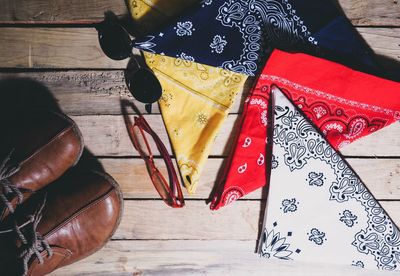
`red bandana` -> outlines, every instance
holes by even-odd
[[[221,180],[220,186],[211,204],[211,209],[215,210],[265,185],[266,181],[266,165],[258,165],[264,162],[266,155],[266,133],[267,113],[266,109],[269,89],[272,84],[278,86],[304,113],[321,131],[334,148],[338,149],[360,138],[376,131],[400,119],[400,84],[398,83],[356,71],[336,63],[304,54],[298,53],[294,54],[276,50],[272,54],[263,70],[254,89],[246,101],[246,106],[243,113],[242,124],[237,143],[231,156],[229,166]]]

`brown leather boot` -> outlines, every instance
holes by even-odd
[[[9,134],[10,146],[14,148],[11,152],[7,154],[4,160],[0,160],[0,222],[9,214],[14,212],[17,205],[22,203],[34,193],[61,176],[65,171],[78,162],[83,150],[83,138],[77,126],[71,119],[64,115],[52,112],[43,111],[39,111],[27,115],[18,125],[14,126],[15,130],[6,132]]]
[[[28,275],[33,276],[44,275],[88,256],[100,249],[111,237],[116,230],[121,218],[123,207],[123,199],[118,184],[108,175],[94,172],[86,173],[71,172],[67,174],[22,205],[14,215],[17,224],[10,215],[0,231],[0,263],[1,271],[9,273],[3,275]]]

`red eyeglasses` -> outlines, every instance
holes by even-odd
[[[154,186],[159,194],[166,204],[174,208],[180,208],[185,205],[183,196],[179,181],[172,161],[167,150],[159,137],[151,128],[143,116],[139,115],[134,117],[134,123],[132,123],[126,115],[125,117],[125,121],[129,134],[131,140],[135,148],[139,153],[142,159],[145,161],[147,169]],[[165,178],[157,167],[156,167],[150,145],[146,137],[146,134],[150,135],[157,147],[166,165],[168,173],[168,182]]]

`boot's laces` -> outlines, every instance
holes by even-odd
[[[46,202],[46,196],[44,196],[43,201],[33,214],[28,216],[26,222],[20,225],[18,225],[16,221],[13,228],[11,229],[0,231],[0,234],[15,232],[20,240],[22,244],[17,251],[17,259],[21,260],[22,266],[22,274],[23,276],[27,275],[28,269],[28,264],[34,255],[38,260],[41,265],[44,261],[43,257],[40,252],[47,251],[48,258],[54,254],[51,248],[48,243],[43,237],[37,230],[37,226],[42,218],[42,212]],[[21,230],[25,227],[24,231]]]
[[[9,199],[11,195],[15,195],[17,198],[18,204],[21,204],[23,200],[23,195],[20,189],[18,188],[9,181],[8,178],[18,172],[21,167],[17,164],[11,164],[11,157],[14,150],[12,150],[0,164],[0,188],[2,191],[0,194],[0,200],[3,204],[3,205],[7,207],[10,213],[14,213],[14,209]]]

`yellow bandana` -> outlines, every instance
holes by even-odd
[[[234,101],[236,96],[243,88],[247,76],[222,69],[208,66],[189,61],[149,53],[145,53],[145,58],[148,65],[154,72],[162,85],[163,91],[162,97],[159,102],[161,113],[173,147],[185,186],[190,194],[194,193],[202,169],[208,157],[212,144]]]
[[[143,31],[148,31],[155,28],[159,26],[173,16],[177,15],[180,12],[191,5],[199,1],[200,0],[129,0],[127,1],[131,16],[139,28]]]

